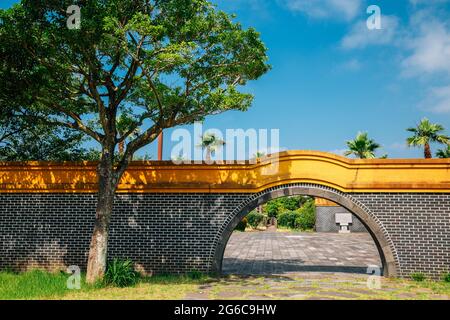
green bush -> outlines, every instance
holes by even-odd
[[[295,211],[301,208],[306,202],[311,201],[312,197],[302,196],[290,196],[286,197],[283,197],[269,201],[267,203],[264,208],[269,218],[272,217],[278,217],[278,215],[284,212]]]
[[[109,286],[125,287],[134,285],[138,282],[139,278],[139,273],[135,271],[133,262],[128,259],[123,260],[119,259],[115,259],[108,264],[107,269],[103,280],[105,285]]]
[[[246,227],[247,227],[248,221],[246,217],[244,217],[238,224],[235,229],[235,230],[240,231],[245,231]]]
[[[302,206],[299,210],[295,211],[288,211],[280,213],[278,217],[278,225],[284,227],[292,229],[296,229],[307,230],[313,229],[315,224],[315,208],[314,201],[309,201]]]
[[[270,217],[268,218],[274,217],[276,218],[280,212],[282,208],[280,204],[277,200],[273,200],[268,202],[265,208],[268,216]]]
[[[296,220],[300,217],[300,213],[295,211],[287,211],[279,214],[277,221],[278,225],[284,227],[294,229],[296,229]]]
[[[309,230],[314,228],[315,224],[315,218],[316,220],[315,214],[316,210],[314,201],[307,201],[299,211],[300,215],[296,218],[295,224],[297,229],[298,228],[304,230]]]
[[[254,229],[256,229],[264,220],[264,215],[254,211],[251,211],[247,216],[248,224]]]
[[[194,280],[198,280],[202,278],[203,278],[203,273],[199,272],[201,271],[195,270],[191,270],[193,271],[188,272],[187,276],[189,277],[187,278]]]
[[[450,283],[450,272],[446,273],[443,275],[443,281],[449,283]]]
[[[411,279],[417,282],[421,282],[425,280],[426,279],[425,275],[421,272],[416,272],[411,274]]]

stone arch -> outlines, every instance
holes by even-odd
[[[259,205],[263,204],[270,200],[281,197],[296,195],[306,195],[328,199],[340,205],[356,215],[365,226],[371,235],[377,247],[383,266],[383,275],[391,277],[397,275],[400,269],[398,256],[392,241],[386,229],[376,215],[360,202],[350,195],[329,187],[315,184],[298,183],[294,184],[288,184],[270,188],[252,195],[238,206],[229,216],[223,224],[215,238],[212,248],[215,251],[211,253],[212,263],[212,270],[221,274],[223,258],[226,246],[233,231],[239,222],[252,210]]]

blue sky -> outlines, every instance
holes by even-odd
[[[361,0],[215,0],[219,7],[228,12],[237,14],[237,20],[247,27],[251,26],[257,29],[269,50],[268,54],[273,69],[259,80],[249,84],[246,90],[254,94],[255,98],[252,108],[246,112],[231,112],[207,118],[204,127],[224,130],[228,128],[280,128],[280,146],[284,149],[319,150],[340,153],[345,147],[345,141],[354,137],[358,131],[368,131],[370,136],[384,147],[379,154],[386,153],[392,158],[407,157],[422,157],[422,150],[406,148],[405,140],[408,135],[404,128],[415,125],[423,116],[443,125],[450,132],[450,1],[442,0],[365,1]],[[365,24],[367,17],[366,8],[372,4],[379,5],[382,13],[382,30],[368,30]],[[175,143],[170,142],[171,129],[165,134],[165,157],[170,159],[170,148]],[[156,142],[144,151],[156,158]],[[16,1],[3,1],[0,7],[7,7]]]

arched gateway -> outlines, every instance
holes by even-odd
[[[292,151],[269,156],[255,164],[175,165],[170,162],[137,162],[132,164],[121,181],[115,201],[110,233],[109,257],[129,257],[146,273],[188,272],[194,270],[206,272],[220,272],[224,250],[231,233],[238,221],[257,205],[277,197],[296,194],[307,195],[328,199],[346,208],[360,219],[371,234],[378,248],[386,276],[408,276],[414,272],[423,272],[435,278],[450,270],[450,160],[427,160],[419,159],[397,160],[382,159],[370,160],[351,160],[326,153],[305,151]],[[96,197],[96,163],[0,163],[0,268],[12,268],[21,270],[32,267],[59,269],[71,265],[85,267],[95,213]]]
[[[282,197],[296,195],[305,195],[322,198],[333,201],[353,213],[360,219],[372,236],[378,249],[383,266],[384,275],[389,276],[397,276],[398,258],[395,252],[395,248],[390,239],[389,234],[374,214],[361,203],[351,196],[343,193],[331,188],[312,184],[291,184],[270,188],[254,195],[249,199],[240,204],[226,220],[224,224],[219,230],[214,245],[214,270],[221,271],[224,252],[229,239],[233,231],[241,220],[251,211],[259,205],[263,204],[270,200]]]

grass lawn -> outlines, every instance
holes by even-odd
[[[105,287],[101,285],[89,286],[82,281],[81,290],[70,290],[66,288],[67,275],[63,273],[50,273],[39,271],[33,271],[25,273],[17,274],[4,272],[0,273],[0,299],[148,299],[164,300],[169,299],[364,299],[385,299],[389,300],[408,299],[450,299],[450,283],[428,281],[418,282],[407,280],[381,278],[381,290],[369,289],[366,284],[367,277],[363,275],[331,274],[323,274],[307,273],[290,275],[268,276],[232,276],[216,278],[204,276],[199,279],[193,279],[187,276],[156,276],[142,279],[136,286],[125,288]]]

